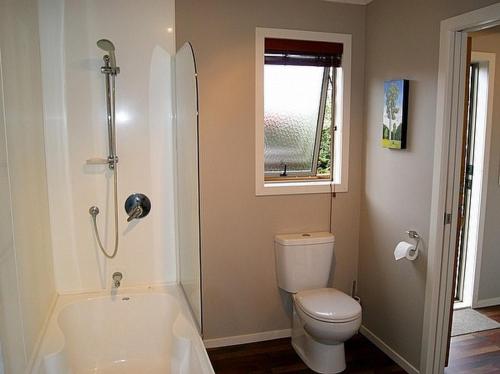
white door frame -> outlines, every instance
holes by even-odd
[[[442,373],[444,369],[448,334],[449,315],[453,283],[453,268],[454,263],[460,178],[460,164],[462,148],[462,136],[464,105],[467,33],[485,28],[500,23],[500,2],[487,7],[441,21],[438,84],[437,98],[432,195],[429,237],[429,250],[427,262],[427,273],[420,372],[427,374]]]

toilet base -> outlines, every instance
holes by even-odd
[[[344,347],[344,343],[334,344],[326,344],[320,343],[312,338],[303,328],[303,324],[296,312],[294,307],[293,315],[292,336],[292,345],[294,349],[308,367],[317,373],[326,374],[333,374],[343,372],[346,368],[345,354]]]

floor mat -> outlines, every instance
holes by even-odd
[[[475,332],[500,328],[500,323],[499,323],[472,309],[468,308],[454,311],[453,316],[452,331],[451,336],[455,336],[467,334]]]

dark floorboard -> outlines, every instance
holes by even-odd
[[[289,338],[268,341],[228,347],[209,349],[208,353],[216,374],[237,374],[290,373],[296,374],[301,373],[314,373],[302,361],[292,348]],[[345,347],[346,353],[347,369],[345,373],[369,374],[382,373],[395,373],[402,374],[406,372],[365,338],[358,334],[347,342]]]
[[[445,370],[445,374],[450,374],[475,373],[479,374],[486,373],[500,373],[500,329],[495,329],[453,337],[451,341],[449,366]],[[476,310],[500,323],[500,306],[477,309]]]
[[[498,322],[500,322],[500,304],[499,306],[495,306],[483,308],[474,309],[477,311],[492,319],[493,319]]]
[[[249,374],[278,373],[313,373],[301,360],[292,347],[289,338],[228,347],[217,348],[208,350],[209,357],[217,374]],[[500,329],[494,329],[455,337],[451,338],[450,359],[449,367],[445,369],[445,374],[464,374],[468,373],[481,374],[500,373]],[[372,373],[406,373],[400,367],[365,338],[358,334],[346,343],[347,373],[367,374]],[[500,322],[500,306],[477,309],[476,310],[493,319]]]

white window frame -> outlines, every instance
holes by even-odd
[[[348,184],[349,146],[350,122],[351,76],[351,34],[326,33],[284,29],[256,28],[256,50],[255,115],[255,147],[256,195],[273,195],[302,194],[338,192],[348,192]],[[278,38],[339,43],[343,43],[342,70],[343,75],[341,102],[337,101],[339,117],[343,120],[335,122],[336,128],[333,147],[334,153],[333,172],[333,181],[327,180],[307,181],[303,180],[293,181],[265,181],[264,169],[264,68],[265,38]]]

